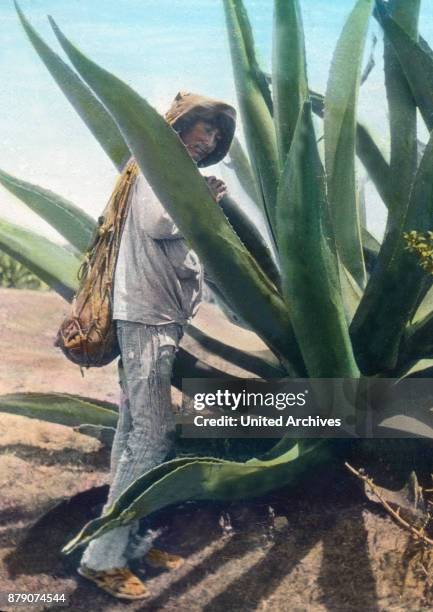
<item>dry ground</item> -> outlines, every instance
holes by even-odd
[[[189,503],[158,513],[153,524],[166,527],[159,543],[167,549],[184,555],[187,561],[180,570],[171,573],[151,570],[142,563],[137,564],[135,571],[146,574],[151,596],[146,602],[120,603],[77,576],[75,569],[80,555],[64,557],[59,553],[60,547],[87,521],[98,514],[107,492],[109,453],[98,441],[61,426],[9,415],[0,416],[0,591],[65,593],[70,601],[66,609],[74,612],[131,610],[207,612],[264,610],[281,611],[360,611],[433,610],[433,600],[429,578],[416,560],[417,548],[380,508],[365,498],[358,485],[341,467],[340,462],[315,477],[309,486],[295,491],[283,490],[252,502],[232,504]],[[35,391],[67,392],[116,401],[117,385],[115,365],[87,373],[85,377],[52,346],[52,338],[65,309],[64,303],[56,295],[26,291],[0,290],[0,393]],[[369,461],[368,453],[351,459],[361,465]],[[38,611],[55,609],[38,605],[28,609]],[[379,467],[382,474],[390,469],[385,460]],[[24,609],[1,605],[0,610]]]

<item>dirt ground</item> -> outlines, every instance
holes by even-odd
[[[60,425],[4,414],[0,416],[0,592],[64,593],[69,601],[65,609],[75,612],[132,610],[205,612],[248,611],[361,611],[433,610],[429,559],[378,505],[366,499],[358,481],[348,474],[340,460],[315,475],[308,485],[294,490],[282,489],[270,495],[245,503],[223,504],[190,502],[152,515],[152,525],[165,527],[159,543],[164,549],[184,555],[186,563],[175,572],[151,570],[141,561],[133,568],[146,579],[152,595],[145,601],[121,603],[78,576],[75,571],[81,552],[65,557],[58,551],[85,523],[99,513],[107,493],[109,450],[98,441]],[[55,294],[0,289],[0,393],[35,391],[58,391],[117,401],[117,379],[115,365],[87,373],[85,377],[52,346],[52,339],[66,306]],[[370,452],[349,457],[356,465],[374,465],[382,475],[391,470],[385,458],[379,463]],[[1,603],[0,610],[30,609],[36,611],[61,609],[43,604],[20,608]]]

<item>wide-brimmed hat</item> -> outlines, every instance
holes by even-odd
[[[231,106],[221,101],[197,94],[182,91],[177,94],[169,110],[165,115],[165,118],[176,131],[179,132],[188,127],[198,120],[211,121],[218,127],[221,133],[221,137],[218,141],[215,149],[206,157],[197,164],[200,167],[206,167],[217,163],[223,159],[228,152],[233,139],[236,123],[236,110]]]

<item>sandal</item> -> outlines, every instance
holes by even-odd
[[[178,555],[172,554],[162,550],[155,548],[151,548],[145,557],[145,561],[152,567],[157,568],[172,569],[176,569],[180,567],[184,562],[184,558]]]
[[[80,565],[77,571],[83,577],[93,582],[99,587],[115,597],[131,600],[141,599],[149,596],[150,592],[144,583],[127,567],[117,568],[113,568],[105,570],[94,570],[83,565]]]

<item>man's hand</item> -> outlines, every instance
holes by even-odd
[[[219,203],[222,198],[227,194],[227,186],[222,180],[218,179],[214,176],[204,177],[211,192],[217,203]]]

